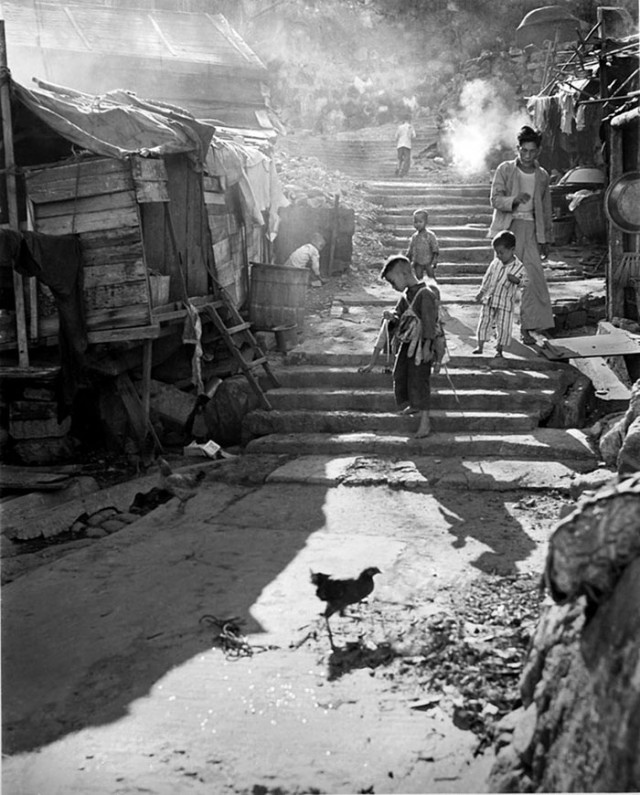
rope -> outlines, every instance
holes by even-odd
[[[250,644],[239,627],[246,622],[238,617],[222,619],[210,614],[206,614],[200,617],[199,623],[218,628],[218,634],[215,640],[219,642],[225,654],[228,659],[239,659],[243,657],[250,657],[257,653],[280,648],[273,645]]]

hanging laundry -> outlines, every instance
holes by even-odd
[[[575,117],[576,131],[583,131],[586,127],[586,105],[582,103],[578,105],[576,110]]]
[[[527,110],[532,118],[534,125],[540,132],[544,132],[548,125],[548,119],[549,113],[552,103],[552,97],[546,96],[532,96],[527,103]]]
[[[573,130],[574,102],[574,94],[562,89],[557,94],[558,105],[559,104],[561,112],[561,132],[568,134],[571,134]]]

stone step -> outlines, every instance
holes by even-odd
[[[396,409],[391,387],[391,376],[387,375],[387,382],[384,387],[378,388],[333,389],[328,387],[294,388],[282,388],[269,391],[268,398],[274,410],[283,411],[299,410],[320,411],[345,411],[392,412]],[[449,387],[434,389],[431,398],[431,405],[434,410],[473,412],[524,412],[537,415],[540,420],[549,415],[553,409],[555,390],[547,389],[536,391],[524,389],[454,389]]]
[[[367,181],[366,187],[370,189],[403,188],[422,188],[456,192],[461,191],[483,191],[488,193],[490,189],[489,183],[443,183],[420,179],[409,177],[379,180],[373,179]]]
[[[465,224],[457,225],[429,225],[429,229],[435,234],[439,241],[450,239],[474,239],[488,242],[487,233],[489,227],[482,225],[473,226]],[[402,240],[407,240],[416,231],[412,224],[399,224],[387,223],[381,226],[381,231],[386,234]]]
[[[562,377],[562,372],[557,370],[540,371],[521,369],[494,369],[490,366],[481,366],[478,358],[474,357],[476,367],[458,367],[452,365],[453,359],[447,366],[447,372],[431,375],[431,382],[434,392],[451,388],[451,383],[456,390],[474,389],[481,390],[528,390],[535,393],[545,390],[556,390]],[[385,372],[381,360],[380,366],[366,374],[359,373],[356,368],[306,365],[278,368],[275,373],[283,389],[391,389],[391,381],[390,374]],[[279,390],[273,390],[270,395],[276,396]],[[482,362],[495,362],[495,359],[487,359]],[[363,363],[367,357],[362,357]]]
[[[441,250],[449,250],[453,248],[463,247],[466,248],[481,247],[486,250],[491,250],[491,243],[482,236],[474,237],[463,237],[461,232],[461,236],[438,236],[438,242]],[[390,230],[388,234],[383,233],[383,245],[401,248],[407,246],[409,235],[403,236],[394,236]]]
[[[387,412],[298,410],[285,411],[275,410],[256,410],[247,414],[243,421],[243,431],[245,435],[258,437],[273,434],[302,434],[317,433],[338,434],[358,432],[388,434],[411,434],[417,426],[418,420],[416,416],[402,415],[394,411]],[[488,432],[516,433],[530,430],[538,426],[538,417],[524,412],[459,411],[435,410],[431,412],[432,427],[439,432]]]
[[[489,245],[480,247],[478,246],[440,246],[440,256],[442,259],[452,263],[463,262],[484,262],[486,265],[491,260],[492,247]],[[386,257],[400,253],[404,253],[406,249],[406,240],[403,246],[399,245],[395,247],[387,245],[383,246],[383,256]],[[379,270],[379,262],[370,262],[371,267]]]
[[[370,196],[398,197],[400,199],[407,196],[420,196],[431,199],[440,197],[450,200],[466,199],[485,200],[489,203],[490,191],[487,186],[475,187],[448,185],[439,185],[435,184],[425,185],[404,182],[387,185],[389,186],[367,184],[367,191]]]
[[[436,207],[441,211],[446,208],[454,210],[469,212],[475,211],[486,212],[490,205],[488,195],[485,202],[484,197],[468,196],[455,197],[443,195],[414,193],[405,193],[401,195],[389,195],[377,193],[372,193],[367,196],[368,200],[386,208],[393,207],[397,209],[403,208],[412,212],[416,209],[424,207],[429,211]]]
[[[429,221],[430,229],[432,224],[451,225],[456,228],[470,224],[481,224],[486,234],[491,222],[491,213],[487,211],[473,214],[463,214],[445,210],[429,209]],[[385,225],[413,230],[413,209],[407,210],[403,209],[385,208],[378,216],[378,223]]]
[[[478,374],[485,372],[497,373],[504,372],[509,374],[525,371],[534,371],[554,375],[566,370],[573,371],[569,365],[541,357],[497,359],[480,359],[472,355],[453,355],[447,365],[450,374],[461,368],[467,368]],[[303,368],[312,368],[319,372],[327,368],[333,368],[353,373],[360,378],[367,377],[357,372],[357,368],[367,363],[369,359],[369,353],[332,353],[301,351],[294,350],[287,355],[285,365],[276,371],[283,374],[293,370],[299,370]],[[345,302],[352,305],[368,305],[381,307],[381,311],[388,306],[392,306],[395,302],[394,298],[388,299],[370,299],[363,302],[355,300]],[[445,377],[441,374],[433,377]]]
[[[492,433],[435,433],[425,439],[416,439],[406,434],[353,433],[335,434],[327,433],[293,434],[272,434],[252,440],[245,450],[250,453],[300,455],[385,455],[403,460],[415,456],[433,456],[446,459],[455,457],[468,458],[479,458],[490,457],[521,460],[579,462],[590,464],[597,461],[585,435],[580,430],[568,429],[535,428],[531,432],[518,434]]]

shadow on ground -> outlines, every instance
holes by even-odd
[[[256,489],[210,484],[188,504],[185,514],[176,513],[174,501],[155,510],[130,527],[14,581],[2,589],[2,636],[3,750],[7,755],[32,750],[89,726],[95,727],[115,721],[128,714],[134,701],[147,695],[163,676],[213,645],[217,633],[199,621],[205,613],[224,619],[233,616],[243,620],[242,630],[247,636],[264,630],[249,612],[267,584],[272,583],[304,547],[310,534],[324,526],[325,488],[306,488],[304,501],[293,504],[276,495],[270,504],[253,499]]]

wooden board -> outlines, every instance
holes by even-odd
[[[38,490],[45,491],[60,490],[66,488],[70,482],[69,474],[35,472],[26,467],[4,466],[0,468],[0,488],[5,488],[13,490],[27,491]]]
[[[204,194],[204,200],[206,205],[221,205],[226,206],[225,194],[220,193],[216,193],[205,191]]]
[[[141,233],[139,228],[129,228],[121,229],[113,229],[90,231],[86,231],[80,235],[81,247],[84,252],[94,249],[109,248],[115,246],[133,246],[137,244],[141,245]]]
[[[86,311],[108,309],[139,304],[148,307],[149,295],[148,283],[146,277],[134,282],[99,284],[84,291],[84,300]]]
[[[63,216],[78,216],[88,213],[111,211],[129,208],[135,208],[135,195],[133,191],[120,191],[109,194],[61,201],[51,201],[38,205],[36,209],[36,218],[40,223],[43,219]]]
[[[99,212],[93,212],[80,215],[61,216],[53,218],[40,219],[36,213],[36,230],[41,233],[58,235],[112,229],[119,229],[123,227],[135,227],[139,226],[137,211],[135,207]]]
[[[160,159],[152,159],[135,156],[132,160],[132,175],[135,187],[136,198],[139,203],[156,202],[169,202],[169,197],[167,184],[168,178],[164,160]]]
[[[39,171],[28,171],[25,176],[28,197],[36,204],[51,202],[53,198],[58,201],[67,199],[80,198],[111,193],[115,191],[133,190],[133,181],[127,162],[109,158],[100,158],[64,165],[55,165]]]
[[[86,267],[84,269],[84,287],[85,289],[101,286],[123,284],[129,282],[136,282],[146,279],[146,269],[141,259],[130,262],[118,262],[110,263],[108,267],[99,265]]]
[[[546,340],[544,346],[540,348],[541,352],[550,359],[566,359],[634,354],[640,354],[640,336],[631,334],[618,329],[615,333],[598,334],[577,337],[557,338]]]
[[[609,402],[628,402],[631,395],[629,387],[625,385],[602,357],[593,357],[589,358],[578,358],[571,360],[573,366],[590,379],[593,385],[596,397],[601,400]]]
[[[82,256],[82,260],[86,270],[92,267],[99,267],[103,270],[108,270],[119,265],[123,266],[130,266],[142,260],[142,244],[139,243],[133,246],[117,246],[92,249],[83,252]]]

